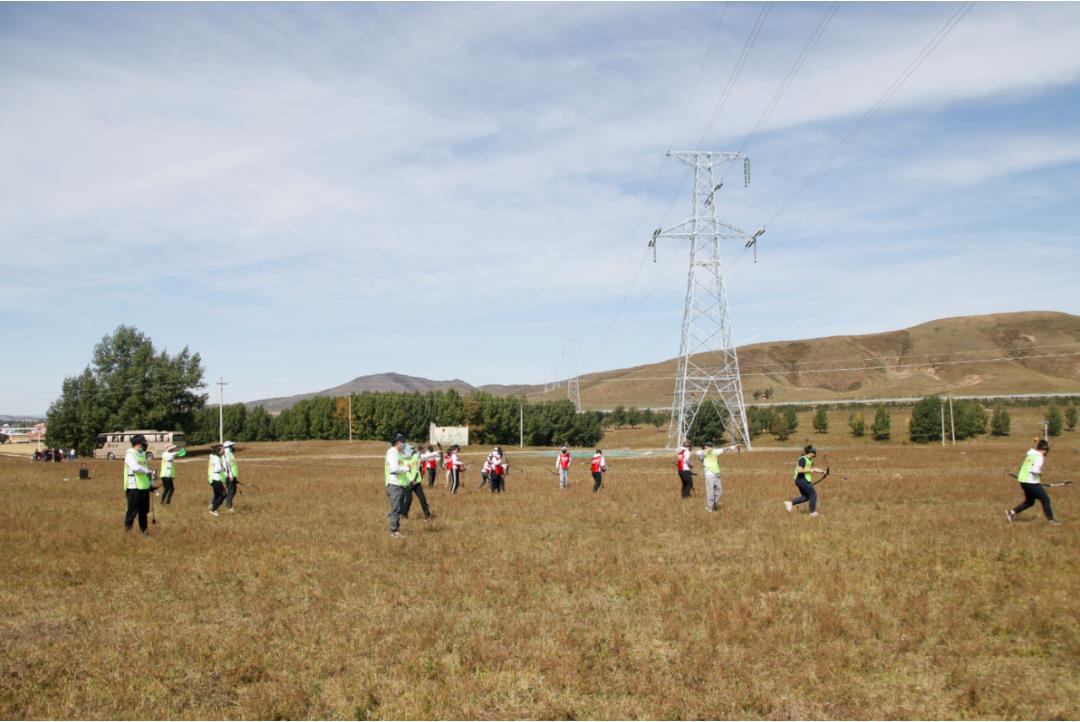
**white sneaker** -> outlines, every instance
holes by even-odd
[[[1008,523],[1012,523],[1015,517],[1015,513],[1012,509],[1008,509],[1005,513],[1006,518]]]
[[[808,516],[813,517],[818,517],[818,512],[814,511],[816,512],[813,512]]]
[[[788,512],[792,512],[793,510],[793,505],[791,501],[785,501],[784,504],[785,507]]]
[[[210,515],[215,517],[219,517],[220,516],[218,512],[214,510],[211,509],[209,512]]]
[[[402,538],[405,536],[401,533],[396,531],[390,534],[391,538]]]
[[[236,510],[233,508],[229,508],[227,511],[230,513],[234,512]]]

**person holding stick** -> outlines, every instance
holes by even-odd
[[[165,505],[171,504],[171,500],[174,493],[175,458],[186,456],[186,450],[180,449],[174,445],[169,445],[162,454],[161,461],[160,476],[163,488],[161,503]]]
[[[740,450],[742,446],[739,442],[731,446],[714,449],[712,442],[706,442],[701,450],[696,453],[701,460],[705,471],[706,497],[706,503],[705,507],[707,512],[714,512],[722,494],[722,488],[718,456],[722,454]]]
[[[459,455],[460,448],[458,444],[454,444],[451,448],[449,461],[450,487],[450,494],[456,495],[460,482],[460,474],[464,467]]]
[[[606,462],[603,456],[602,450],[598,449],[595,452],[591,462],[591,471],[594,482],[593,492],[596,493],[602,488],[602,475],[606,470]]]
[[[685,439],[681,447],[678,452],[676,463],[681,485],[681,495],[683,499],[689,498],[693,489],[693,483],[692,460],[691,452],[692,446],[689,439]]]
[[[124,466],[125,491],[127,502],[127,509],[124,522],[125,531],[131,531],[137,515],[141,534],[148,535],[148,516],[150,504],[150,495],[154,488],[152,484],[154,472],[148,468],[146,456],[148,445],[146,438],[140,433],[131,438],[132,447],[126,451]]]
[[[559,454],[556,459],[555,467],[559,477],[559,489],[566,489],[568,485],[568,474],[572,461],[572,457],[566,445],[561,447]]]
[[[234,451],[236,443],[230,440],[225,442],[223,446],[224,452],[223,462],[225,467],[226,475],[226,494],[225,505],[228,512],[234,512],[233,501],[236,494],[239,482],[238,479],[238,465]]]
[[[407,467],[406,477],[409,483],[406,492],[403,517],[408,518],[414,496],[418,498],[426,520],[430,520],[432,516],[424,493],[421,466],[421,456],[419,448],[413,449],[406,444],[402,453]]]
[[[412,482],[407,478],[408,467],[404,458],[403,449],[406,439],[401,433],[395,435],[391,445],[386,452],[384,464],[384,481],[389,504],[389,529],[391,538],[399,538],[403,536],[400,532],[400,519],[405,515],[406,494]]]
[[[211,449],[208,461],[208,480],[212,493],[209,509],[209,515],[219,517],[218,509],[226,498],[226,491],[225,487],[226,471],[222,456],[224,447],[220,444],[215,444]]]
[[[1016,515],[1031,507],[1038,500],[1041,504],[1044,515],[1050,524],[1059,525],[1063,523],[1055,518],[1052,510],[1051,501],[1045,487],[1041,481],[1041,475],[1046,457],[1050,449],[1048,442],[1044,439],[1037,439],[1033,448],[1028,451],[1017,475],[1018,480],[1025,497],[1025,501],[1013,508],[1006,511],[1006,518],[1009,523],[1013,522]]]
[[[817,517],[817,496],[813,481],[813,474],[818,473],[823,475],[828,472],[813,468],[813,463],[816,456],[816,450],[813,445],[809,445],[804,448],[804,453],[799,459],[795,468],[794,482],[802,495],[784,503],[787,512],[793,511],[794,506],[809,501],[810,517]]]

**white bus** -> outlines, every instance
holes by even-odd
[[[171,445],[183,448],[186,444],[185,435],[180,432],[149,430],[134,430],[111,432],[97,435],[97,442],[93,458],[111,460],[124,457],[127,451],[131,446],[131,438],[136,435],[141,434],[146,438],[148,447],[147,452],[147,458],[152,459],[160,456],[163,451]]]

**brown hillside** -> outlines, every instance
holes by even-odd
[[[987,394],[1074,392],[1080,390],[1080,316],[1055,312],[1025,312],[941,319],[898,331],[857,336],[836,336],[806,340],[771,342],[739,347],[738,354],[746,398],[751,401],[754,389],[773,388],[773,401],[803,401],[901,397],[941,393],[980,395]],[[664,407],[670,404],[674,384],[675,360],[581,376],[582,405],[588,408],[611,408],[616,405]],[[536,386],[530,398],[565,398],[565,387],[544,393]]]

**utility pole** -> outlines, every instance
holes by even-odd
[[[351,391],[348,398],[348,420],[349,424],[348,433],[348,440],[351,442],[353,439],[353,420],[352,403],[353,395]]]
[[[754,246],[763,229],[752,235],[718,218],[715,200],[723,184],[715,184],[714,166],[741,160],[746,168],[749,159],[740,153],[695,151],[668,152],[668,155],[693,169],[693,187],[690,218],[668,229],[657,228],[649,244],[655,250],[658,239],[667,238],[690,240],[690,260],[681,337],[668,437],[668,448],[676,448],[688,434],[703,404],[710,395],[716,413],[726,408],[728,416],[727,426],[736,442],[740,441],[750,450],[751,445],[737,356],[728,308],[720,253],[721,241],[738,240],[747,248]]]
[[[949,414],[950,418],[951,438],[951,442],[954,447],[956,442],[955,433],[955,425],[953,405],[953,398],[950,394],[949,399]]]
[[[223,404],[224,406],[223,397],[223,387],[228,384],[223,379],[223,377],[219,377],[219,382],[216,383],[219,385],[219,444],[224,444],[223,425]]]
[[[942,401],[940,406],[941,426],[941,444],[944,449],[945,446],[945,431],[944,408],[944,401]]]
[[[519,448],[523,446],[523,409],[524,399],[522,398],[519,403]]]

